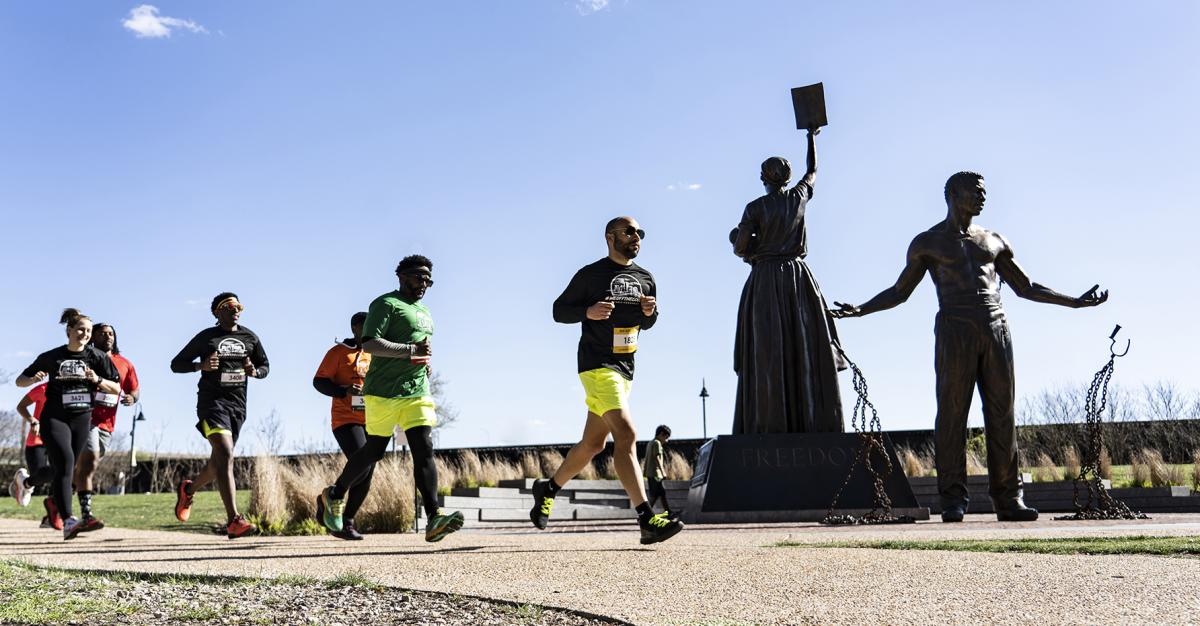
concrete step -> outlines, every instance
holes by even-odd
[[[447,508],[472,507],[483,509],[496,508],[528,508],[533,506],[534,500],[531,496],[505,498],[491,497],[475,497],[451,495],[449,496],[439,496],[439,500],[442,506]]]
[[[637,513],[632,509],[620,509],[607,507],[581,508],[571,509],[555,506],[550,517],[551,521],[568,520],[636,519]],[[487,522],[529,522],[529,509],[483,509],[480,513],[480,521]]]
[[[520,489],[516,488],[494,487],[477,487],[465,488],[460,487],[451,489],[451,495],[455,496],[472,497],[503,498],[520,497],[524,495]]]
[[[568,482],[568,484],[563,486],[563,490],[594,491],[610,491],[625,492],[619,480],[584,480],[576,479]],[[535,479],[500,480],[498,488],[516,488],[524,490],[531,489]],[[688,489],[690,485],[689,481],[664,480],[664,487],[669,490],[674,489]]]
[[[439,501],[442,506],[450,508],[465,507],[506,509],[511,508],[528,508],[533,506],[535,502],[532,496],[519,494],[512,497],[478,497],[457,495],[439,496]],[[629,508],[630,504],[628,497],[616,497],[606,494],[585,493],[568,494],[560,491],[560,495],[556,500],[556,506],[584,505],[623,508]]]

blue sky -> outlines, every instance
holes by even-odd
[[[1113,294],[1104,307],[1077,311],[1025,302],[1004,291],[1016,347],[1018,395],[1088,380],[1107,355],[1105,336],[1120,322],[1135,345],[1116,377],[1129,387],[1165,379],[1195,387],[1197,335],[1189,253],[1199,225],[1194,202],[1200,102],[1200,5],[1187,2],[847,3],[528,0],[472,3],[154,2],[156,13],[134,2],[22,3],[0,7],[0,201],[6,242],[0,250],[6,306],[0,308],[0,368],[17,372],[39,352],[64,342],[57,313],[70,305],[117,326],[122,347],[141,374],[149,432],[168,450],[202,449],[193,425],[195,377],[170,374],[167,361],[194,333],[213,322],[206,305],[219,290],[237,291],[247,307],[242,321],[262,336],[273,372],[250,389],[250,430],[275,408],[293,445],[332,443],[327,400],[310,388],[311,374],[352,313],[395,285],[392,270],[399,257],[418,251],[434,259],[437,284],[426,297],[437,324],[435,363],[462,418],[440,438],[446,446],[560,442],[577,438],[585,411],[573,364],[578,328],[552,323],[549,305],[577,268],[605,254],[601,226],[614,214],[634,214],[649,233],[639,261],[658,277],[662,318],[642,339],[632,409],[643,434],[665,421],[681,436],[699,436],[699,380],[709,381],[709,434],[729,432],[735,379],[730,366],[737,301],[748,268],[731,254],[726,238],[745,204],[761,193],[757,164],[774,153],[803,162],[803,134],[794,130],[788,88],[823,80],[831,125],[817,138],[821,168],[809,216],[810,263],[828,300],[861,302],[896,279],[910,238],[943,218],[942,183],[955,170],[980,170],[989,182],[989,203],[978,222],[1007,236],[1033,279],[1074,295],[1099,282]],[[933,291],[927,279],[904,307],[839,325],[845,346],[867,375],[886,428],[927,428],[933,422]],[[0,389],[0,406],[14,406],[21,393],[11,384]]]

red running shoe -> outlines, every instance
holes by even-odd
[[[248,522],[239,514],[227,525],[227,537],[230,539],[238,538],[250,533],[257,531],[257,526]]]
[[[104,523],[96,517],[88,516],[81,519],[79,532],[87,532],[97,530],[104,528]]]
[[[192,506],[194,495],[187,492],[187,488],[191,485],[193,481],[184,479],[177,488],[177,502],[175,506],[175,516],[181,522],[187,522],[190,516],[190,510]]]
[[[48,497],[44,499],[44,506],[47,513],[46,518],[49,526],[57,530],[63,530],[63,522],[53,498]]]

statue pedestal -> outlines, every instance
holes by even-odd
[[[852,433],[814,433],[806,434],[722,435],[704,444],[700,449],[689,491],[684,522],[693,523],[814,522],[824,518],[836,492],[845,479],[857,452],[859,436]],[[894,515],[907,515],[919,520],[929,520],[929,508],[919,507],[889,438],[884,434],[884,443],[894,469],[885,482],[885,489],[892,502]],[[859,466],[841,494],[835,513],[860,515],[872,509],[874,491],[872,483],[864,468]],[[882,467],[882,459],[874,458],[875,467]]]

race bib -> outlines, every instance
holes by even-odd
[[[221,372],[220,381],[222,385],[237,385],[245,383],[246,379],[246,375],[244,371],[235,371],[231,372]]]
[[[97,392],[94,396],[94,400],[97,405],[104,407],[109,407],[109,408],[117,406],[119,399],[118,394],[113,394],[101,392]]]
[[[613,328],[613,352],[617,354],[628,354],[636,352],[637,348],[639,326],[624,328]]]
[[[361,411],[365,410],[365,399],[363,395],[355,395],[350,395],[351,403],[351,408],[357,411]]]
[[[85,392],[81,393],[64,393],[62,397],[62,404],[65,406],[72,406],[85,405],[90,406],[92,401],[91,394]]]

